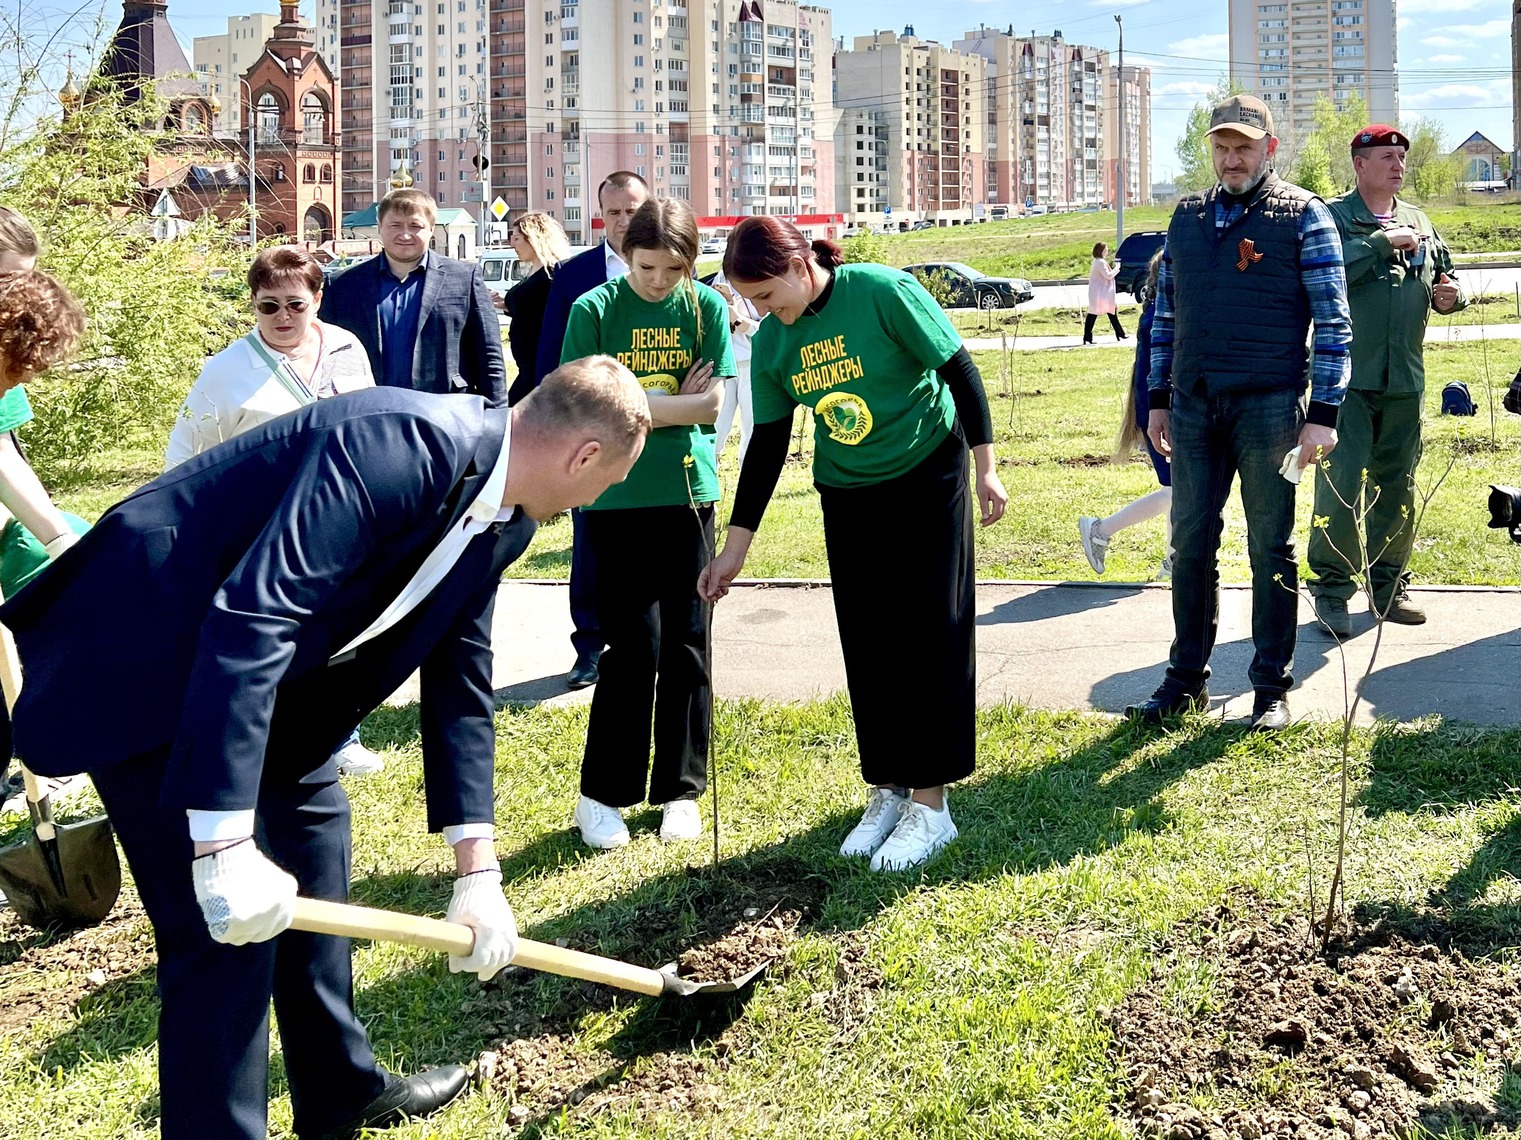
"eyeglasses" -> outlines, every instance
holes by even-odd
[[[262,315],[273,315],[285,309],[294,314],[302,313],[310,306],[311,301],[304,299],[295,299],[284,302],[266,298],[255,302],[255,310]]]

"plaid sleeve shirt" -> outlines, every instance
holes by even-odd
[[[1298,234],[1300,277],[1310,308],[1314,327],[1309,420],[1331,426],[1335,425],[1335,411],[1343,400],[1350,376],[1351,324],[1340,238],[1333,217],[1324,203],[1317,199],[1309,202],[1301,216]],[[1174,274],[1170,253],[1165,246],[1157,286],[1157,298],[1152,335],[1150,387],[1153,408],[1166,409],[1170,402],[1176,316]],[[1218,194],[1214,206],[1217,231],[1238,220],[1245,207]]]

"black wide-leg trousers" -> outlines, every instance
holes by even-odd
[[[915,468],[896,478],[864,487],[842,488],[818,484],[836,612],[863,776],[869,784],[925,789],[971,776],[975,766],[975,572],[966,444],[954,432]]]

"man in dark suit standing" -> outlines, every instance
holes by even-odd
[[[378,384],[439,393],[472,392],[497,405],[506,403],[506,373],[497,312],[478,264],[449,258],[430,249],[437,215],[436,202],[421,190],[409,189],[389,192],[378,205],[377,218],[384,253],[335,276],[324,290],[320,318],[349,330],[363,342]]]
[[[546,376],[559,366],[571,308],[582,295],[629,272],[621,244],[631,218],[649,196],[649,188],[641,176],[629,171],[614,171],[598,187],[599,210],[604,224],[604,243],[563,263],[555,272],[546,307],[538,352],[537,375]],[[571,640],[578,656],[567,678],[568,688],[581,689],[597,683],[598,663],[604,644],[595,604],[597,567],[584,531],[580,510],[572,511],[573,545],[569,584],[570,606],[574,629]]]
[[[15,711],[16,752],[39,773],[91,772],[154,928],[158,953],[161,1132],[164,1140],[265,1138],[269,1003],[279,1016],[296,1133],[304,1139],[343,1137],[431,1112],[461,1092],[467,1075],[456,1065],[401,1079],[383,1072],[354,1013],[348,940],[288,930],[295,895],[346,900],[350,865],[349,808],[330,753],[348,729],[420,667],[422,740],[429,826],[453,846],[457,874],[447,916],[476,930],[472,953],[449,964],[488,977],[512,959],[517,935],[494,852],[491,615],[500,574],[525,550],[539,519],[592,500],[633,466],[650,426],[646,401],[633,375],[608,357],[591,357],[560,370],[511,412],[480,399],[379,388],[312,405],[206,451],[127,497],[47,572],[0,610],[16,638],[27,678]],[[92,693],[92,716],[78,716],[78,694]]]
[[[384,253],[336,276],[323,290],[320,318],[354,333],[364,346],[377,384],[437,393],[473,392],[496,404],[505,404],[507,387],[503,350],[495,307],[478,264],[456,260],[430,250],[438,209],[433,199],[421,190],[407,189],[390,192],[378,205],[377,220]],[[356,728],[338,746],[340,772],[346,775],[370,775],[383,769],[383,758],[362,745]]]

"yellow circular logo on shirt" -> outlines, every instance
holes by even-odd
[[[641,387],[647,391],[659,391],[671,396],[679,395],[680,383],[675,376],[668,374],[652,374],[640,378]]]
[[[815,408],[815,413],[827,427],[829,437],[839,443],[852,446],[862,441],[872,429],[873,422],[870,410],[865,401],[858,395],[847,392],[833,392],[821,398]]]

